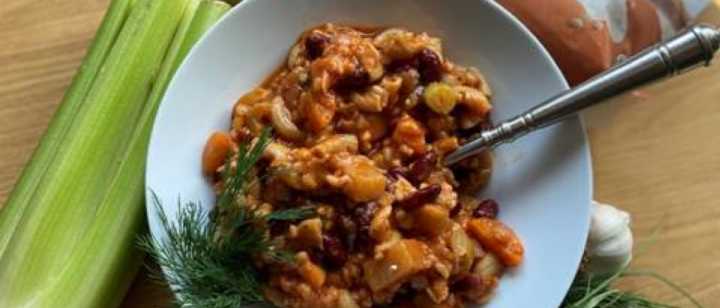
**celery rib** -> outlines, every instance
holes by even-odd
[[[70,126],[75,116],[84,105],[83,103],[98,73],[128,16],[133,0],[113,0],[79,69],[71,85],[49,124],[46,132],[29,160],[4,206],[0,210],[0,257],[4,251],[33,195],[42,179],[46,169],[50,166],[56,154],[66,138]]]
[[[123,275],[124,269],[111,264],[139,264],[141,254],[134,245],[137,236],[143,228],[145,220],[144,196],[145,190],[143,178],[149,140],[156,113],[167,86],[180,64],[196,41],[230,8],[227,4],[203,0],[190,3],[166,57],[163,62],[163,67],[146,105],[129,147],[127,157],[114,181],[108,194],[100,207],[98,216],[82,246],[77,250],[65,272],[75,274],[79,273],[88,278],[79,282],[70,276],[62,275],[67,281],[61,280],[59,284],[72,287],[61,289],[47,298],[48,303],[60,302],[71,303],[71,307],[105,307],[112,303],[103,291],[128,288],[125,286],[118,286],[117,280],[106,278]],[[104,240],[106,231],[124,235],[120,241],[111,243]],[[81,291],[93,297],[78,298],[69,295]],[[104,266],[95,266],[97,260],[110,263]],[[95,291],[87,292],[90,288]]]
[[[85,107],[79,110],[67,133],[71,138],[66,138],[56,154],[55,160],[49,166],[42,181],[38,186],[0,260],[0,307],[35,307],[51,288],[63,288],[68,286],[54,285],[74,250],[81,247],[78,242],[85,234],[96,216],[96,210],[108,192],[114,176],[125,158],[119,155],[124,154],[130,140],[132,129],[138,118],[165,53],[184,11],[185,2],[181,0],[137,0],[114,45],[87,95]],[[115,234],[105,234],[104,241],[113,241]],[[78,277],[77,282],[89,277]]]
[[[142,259],[142,255],[135,247],[135,241],[145,225],[144,190],[144,170],[149,138],[157,109],[169,82],[180,64],[196,41],[230,8],[227,4],[220,4],[215,1],[191,0],[186,7],[171,43],[162,61],[162,66],[160,70],[137,123],[132,132],[128,147],[123,150],[123,157],[104,197],[98,206],[96,216],[83,237],[79,241],[59,273],[57,278],[37,292],[34,303],[38,307],[52,306],[61,303],[68,307],[115,307],[121,300]]]
[[[57,302],[70,303],[72,307],[104,307],[117,305],[122,299],[116,295],[122,295],[129,286],[130,278],[134,276],[141,263],[143,254],[136,249],[134,244],[137,236],[143,231],[145,225],[144,204],[144,177],[145,158],[154,116],[165,89],[176,68],[173,64],[184,57],[181,50],[187,32],[198,10],[199,0],[193,0],[188,3],[170,47],[163,61],[163,65],[139,120],[118,173],[115,177],[105,198],[99,207],[97,218],[78,248],[70,258],[70,262],[65,268],[57,285],[67,286],[63,288],[54,288],[41,300],[49,304]],[[107,231],[122,236],[113,242],[105,241]],[[79,298],[71,295],[81,291],[89,296]]]

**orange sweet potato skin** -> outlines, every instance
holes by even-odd
[[[622,41],[616,42],[612,40],[606,21],[598,20],[592,20],[588,15],[583,5],[578,0],[498,0],[499,3],[511,12],[527,26],[538,38],[553,57],[571,85],[576,85],[605,70],[612,66],[620,55],[629,56],[647,47],[660,40],[662,33],[657,9],[650,0],[627,0],[625,4],[627,9],[627,29],[626,34]]]
[[[223,165],[232,147],[232,140],[228,133],[221,132],[215,132],[209,137],[204,149],[202,156],[202,170],[204,175],[212,175],[219,167]]]
[[[500,221],[488,218],[478,218],[469,220],[466,226],[468,233],[481,243],[483,247],[498,256],[502,263],[506,266],[517,266],[522,263],[524,253],[524,249],[520,240],[514,232]]]

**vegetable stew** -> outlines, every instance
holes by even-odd
[[[489,300],[505,267],[519,266],[523,257],[523,245],[513,231],[497,219],[499,208],[497,202],[473,197],[490,179],[492,161],[490,152],[471,158],[450,169],[441,164],[443,157],[457,148],[468,136],[489,124],[492,92],[483,76],[476,69],[455,64],[444,55],[441,40],[424,33],[415,33],[400,28],[370,29],[325,24],[305,32],[291,48],[286,63],[264,83],[241,97],[233,108],[231,131],[214,133],[209,139],[203,157],[203,171],[213,182],[218,191],[222,191],[221,175],[229,165],[224,164],[225,158],[237,154],[239,144],[253,143],[266,127],[272,127],[274,134],[259,163],[251,172],[253,179],[238,203],[261,215],[288,208],[312,208],[317,215],[300,221],[269,222],[269,237],[277,248],[292,252],[291,261],[258,255],[254,263],[266,278],[264,292],[267,300],[280,307],[370,307],[388,305],[395,307],[460,307]]]

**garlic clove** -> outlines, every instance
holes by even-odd
[[[626,212],[618,209],[613,206],[593,201],[593,213],[591,219],[591,226],[589,234],[588,241],[592,243],[596,243],[605,241],[622,233],[630,224],[630,215]]]
[[[627,255],[632,253],[633,241],[633,236],[631,230],[628,228],[622,231],[619,235],[608,240],[596,243],[596,245],[589,245],[586,251],[588,255],[597,256]]]
[[[586,248],[586,255],[588,258],[584,268],[586,272],[599,275],[613,274],[628,264],[632,260],[633,237],[630,227],[630,215],[626,212],[618,209],[610,205],[600,203],[593,201],[593,212],[591,220],[591,225]]]

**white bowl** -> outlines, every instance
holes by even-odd
[[[441,1],[431,0],[353,1],[318,0],[270,1],[246,0],[235,8],[195,47],[174,78],[161,105],[154,127],[147,164],[147,187],[155,191],[164,202],[167,213],[174,218],[178,196],[187,201],[201,201],[205,206],[213,204],[214,197],[210,187],[201,174],[201,153],[207,137],[213,131],[229,129],[232,105],[240,95],[254,87],[283,62],[289,48],[304,29],[326,22],[379,26],[403,26],[415,31],[424,31],[442,38],[447,56],[461,65],[475,66],[486,75],[494,91],[494,120],[506,119],[568,87],[560,71],[538,41],[516,19],[492,1],[463,0]],[[525,263],[503,276],[496,295],[486,307],[556,307],[565,295],[579,264],[588,232],[591,195],[591,171],[588,147],[579,119],[573,118],[553,127],[532,134],[496,150],[497,162],[490,186],[481,195],[496,198],[501,206],[500,219],[512,227],[523,240],[526,250]],[[164,234],[158,223],[154,207],[148,206],[149,225],[153,235],[162,238]]]

